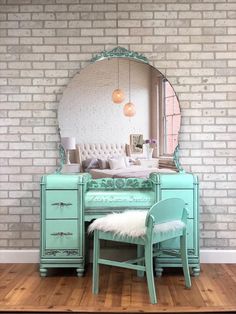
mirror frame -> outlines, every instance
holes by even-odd
[[[150,63],[147,57],[142,54],[135,51],[132,51],[120,46],[118,46],[109,51],[105,50],[97,54],[90,59],[89,64],[95,63],[95,62],[113,58],[123,58],[130,59],[134,61],[138,61],[150,65]],[[173,156],[173,161],[175,165],[178,172],[183,173],[185,172],[180,163],[179,158],[179,143],[178,143],[174,151]],[[60,166],[56,169],[55,173],[61,173],[62,168],[65,163],[66,155],[65,151],[63,147],[60,142],[59,146],[60,164]],[[61,143],[61,136],[60,127],[58,127],[59,139]],[[158,71],[165,77],[159,70]],[[177,96],[178,102],[179,100]],[[179,135],[179,130],[178,133]]]

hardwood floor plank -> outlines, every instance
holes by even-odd
[[[8,271],[1,276],[0,293],[0,302],[8,303],[12,297],[16,296],[19,291],[24,283],[26,279],[28,274],[32,273],[32,266],[28,268],[27,264],[14,264],[13,267],[9,266]]]
[[[13,304],[17,305],[18,304],[24,304],[28,299],[31,292],[35,290],[37,283],[37,279],[35,275],[36,274],[34,270],[28,274],[23,282],[15,289],[10,292],[5,298],[5,303],[14,305]]]
[[[236,283],[236,278],[235,265],[233,264],[222,264],[223,269],[227,272],[231,279]]]
[[[32,291],[30,292],[29,297],[29,298],[25,300],[24,304],[28,306],[32,305],[33,304],[40,307],[40,306],[47,305],[47,303],[51,296],[53,295],[57,285],[59,278],[57,277],[48,277],[42,278],[38,275],[36,288]]]
[[[5,312],[15,311],[23,313],[27,311],[34,312],[38,311],[43,312],[69,312],[90,313],[101,312],[138,313],[142,312],[165,313],[171,312],[182,313],[188,312],[197,313],[205,311],[210,313],[219,312],[236,312],[236,265],[230,265],[210,264],[202,265],[202,271],[199,277],[192,277],[192,288],[187,290],[184,286],[184,279],[181,270],[172,269],[166,270],[161,278],[155,278],[155,283],[158,294],[158,304],[154,305],[150,304],[147,287],[146,278],[138,278],[135,271],[105,266],[101,267],[100,282],[100,293],[97,295],[93,295],[91,289],[92,282],[91,277],[92,273],[91,268],[87,271],[84,277],[78,278],[74,272],[66,270],[55,270],[49,277],[41,278],[38,272],[38,265],[32,264],[14,264],[8,265],[2,264],[0,267],[0,312]]]
[[[126,307],[130,305],[131,301],[132,289],[132,272],[126,271],[124,273],[124,277],[122,290],[121,301],[121,305],[122,307]]]
[[[204,299],[207,307],[218,306],[223,306],[224,304],[228,304],[227,300],[223,300],[221,295],[222,293],[221,289],[217,286],[215,284],[214,278],[213,278],[210,270],[213,266],[211,263],[211,267],[202,267],[202,270],[201,275],[196,282],[200,292]]]
[[[215,265],[213,264],[211,268],[208,269],[208,274],[210,274],[213,281],[214,289],[214,294],[218,294],[222,304],[228,304],[232,305],[235,304],[236,294],[235,287],[236,285],[234,281],[221,265],[217,264]]]
[[[147,284],[146,277],[140,278],[138,278],[135,271],[131,271],[132,277],[131,296],[131,301],[129,305],[129,306],[133,304],[133,305],[138,307],[142,307],[143,304],[149,304],[150,301],[149,300],[148,288]]]

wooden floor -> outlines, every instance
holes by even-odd
[[[185,289],[183,277],[180,269],[166,269],[161,279],[156,277],[156,285],[158,296],[158,305],[150,305],[145,278],[137,278],[135,271],[123,269],[106,267],[101,267],[101,271],[100,292],[98,296],[91,295],[91,270],[87,271],[85,276],[81,278],[77,278],[74,270],[67,270],[61,269],[51,272],[51,276],[46,278],[39,278],[38,264],[0,264],[0,312],[17,311],[25,313],[28,312],[101,312],[157,312],[163,312],[167,313],[176,312],[236,312],[236,264],[232,265],[224,265],[208,264],[202,265],[202,271],[199,278],[192,277],[192,286],[191,290]]]

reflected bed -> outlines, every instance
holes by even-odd
[[[89,159],[98,159],[100,158],[105,159],[114,158],[118,156],[130,157],[130,150],[129,145],[125,144],[115,144],[94,143],[90,144],[77,144],[76,151],[76,159],[79,164],[83,164],[83,162]],[[149,178],[150,173],[154,172],[163,173],[176,173],[176,171],[172,169],[166,168],[149,167],[138,165],[129,165],[129,166],[116,169],[111,169],[107,168],[103,169],[96,167],[97,168],[87,169],[87,170],[91,175],[94,179],[103,178],[131,178],[129,177],[138,178]],[[82,170],[85,171],[85,169]]]
[[[170,169],[162,168],[163,169],[155,168],[149,168],[141,166],[135,165],[133,166],[128,167],[130,168],[118,169],[91,169],[89,173],[91,174],[94,179],[109,177],[110,178],[131,178],[129,177],[138,178],[148,178],[150,174],[150,173],[154,172],[165,173],[175,173],[176,171]]]

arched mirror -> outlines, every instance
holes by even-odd
[[[179,103],[174,89],[160,71],[148,64],[148,60],[143,55],[118,47],[109,52],[104,52],[94,57],[91,63],[74,76],[66,88],[59,105],[58,115],[61,138],[69,140],[75,137],[75,149],[70,152],[72,161],[83,165],[83,171],[90,171],[94,178],[109,177],[135,177],[147,177],[150,172],[158,171],[163,172],[179,171],[177,154],[178,136],[181,120]],[[126,156],[121,163],[122,156]]]

